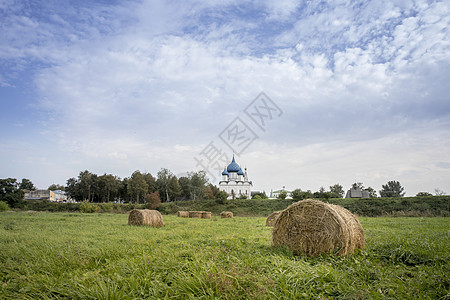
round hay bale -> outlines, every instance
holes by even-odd
[[[202,213],[204,212],[200,211],[189,211],[189,218],[202,218]]]
[[[202,218],[205,219],[211,219],[211,212],[203,211],[202,214]]]
[[[281,211],[276,211],[278,212],[274,212],[269,215],[266,220],[266,226],[271,227],[273,227],[275,222],[279,215],[280,215]]]
[[[307,199],[293,204],[280,213],[274,224],[272,235],[272,242],[274,246],[285,245],[292,249],[295,256],[303,253],[311,257],[316,257],[323,253],[330,253],[342,256],[353,253],[356,248],[362,248],[364,245],[364,234],[361,226],[355,217],[347,210],[343,208],[321,202],[317,200]]]
[[[162,216],[160,212],[156,210],[142,209],[134,209],[129,213],[128,224],[131,225],[142,225],[156,227],[163,227],[164,225]]]
[[[330,206],[340,213],[341,216],[345,222],[348,228],[350,236],[350,240],[348,252],[353,253],[357,249],[361,249],[365,247],[365,242],[364,231],[358,219],[348,210],[343,207],[338,205],[328,204]]]
[[[232,212],[230,211],[224,211],[220,213],[221,218],[233,218],[234,216]]]
[[[178,217],[187,218],[189,217],[189,212],[187,211],[178,211],[177,214]]]

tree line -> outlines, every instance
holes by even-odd
[[[205,198],[209,198],[214,199],[219,193],[218,188],[208,182],[205,171],[192,172],[188,172],[186,176],[178,178],[168,169],[162,168],[155,177],[150,173],[136,171],[129,177],[121,179],[117,176],[110,174],[97,175],[86,170],[79,173],[78,177],[73,177],[68,179],[65,188],[66,194],[71,198],[77,201],[87,200],[90,202],[109,202],[114,201],[140,204],[155,201],[165,202],[187,200],[195,200]]]
[[[303,191],[299,188],[294,190],[290,192],[290,196],[295,200],[299,200],[311,198],[325,199],[336,198],[343,198],[345,193],[341,184],[335,184],[330,186],[328,192],[323,186],[316,192],[312,192],[311,190]],[[384,185],[382,185],[382,189],[379,191],[380,197],[402,197],[405,195],[404,188],[399,181],[389,181]],[[366,187],[361,183],[360,182],[352,184],[352,188],[367,192],[370,198],[376,198],[377,194],[376,190],[371,187]],[[288,191],[282,191],[277,197],[284,200],[288,195]],[[426,192],[421,192],[416,195],[419,196],[431,196],[431,194]],[[443,193],[439,194],[442,195]]]
[[[207,199],[215,199],[217,203],[224,204],[228,196],[224,191],[220,191],[216,186],[208,182],[205,171],[188,172],[186,176],[177,177],[167,169],[162,168],[155,177],[149,173],[143,173],[137,170],[129,177],[121,179],[120,177],[110,174],[97,175],[87,170],[81,171],[77,177],[68,178],[65,186],[53,184],[48,187],[49,190],[65,190],[67,195],[74,200],[101,203],[117,202],[124,203],[148,204],[150,208],[155,208],[162,202]],[[24,191],[36,189],[31,180],[24,178],[20,181],[14,178],[0,179],[0,202],[13,207],[21,208],[24,204]],[[328,199],[344,197],[344,188],[339,184],[334,184],[327,191],[323,186],[317,192],[305,191],[298,188],[289,193],[287,191],[281,192],[278,198],[283,199],[290,195],[295,201],[310,198]],[[405,195],[404,189],[398,181],[388,181],[379,192],[381,197],[401,197]],[[377,198],[377,191],[370,187],[365,187],[360,183],[354,183],[352,187],[368,192],[370,198]],[[268,199],[266,192],[252,193],[252,199]],[[445,191],[435,188],[435,196],[445,195]],[[419,192],[416,196],[420,197],[433,195],[427,192]]]

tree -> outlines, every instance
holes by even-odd
[[[76,178],[72,177],[73,178],[69,178],[66,183],[66,192],[69,197],[77,201],[82,201],[83,199],[82,193],[81,193],[79,185]]]
[[[22,190],[36,190],[36,188],[33,183],[29,179],[23,178],[19,186],[19,189]]]
[[[208,189],[211,189],[213,195],[212,199],[214,199],[216,196],[219,191],[220,193],[220,189],[216,186],[211,183],[210,183],[206,186],[210,188]]]
[[[152,193],[158,190],[157,183],[156,184],[156,179],[149,173],[144,173],[142,174],[144,178],[144,179],[148,185],[148,193]]]
[[[15,178],[7,178],[5,179],[0,179],[0,201],[6,202],[10,208],[19,207],[23,206],[24,192],[19,188],[19,184]]]
[[[203,171],[193,172],[188,172],[188,177],[190,181],[190,197],[192,200],[201,199],[203,196],[205,186],[208,180],[207,180],[206,176],[206,172],[202,170]]]
[[[364,189],[369,193],[369,197],[372,198],[377,198],[377,195],[376,190],[371,187],[366,188]]]
[[[161,206],[161,202],[160,195],[158,191],[157,191],[147,194],[146,199],[147,197],[147,204],[149,209],[156,209]]]
[[[284,200],[287,196],[287,192],[285,191],[281,191],[277,197],[279,199],[280,199]]]
[[[156,181],[161,198],[163,202],[167,202],[170,201],[170,197],[169,193],[170,187],[170,182],[171,178],[173,175],[168,169],[164,168],[162,168],[157,174],[157,179]]]
[[[214,199],[214,194],[212,190],[209,186],[206,186],[204,189],[204,198],[207,199]]]
[[[441,196],[445,195],[445,192],[442,190],[438,188],[435,188],[434,191],[436,196]]]
[[[118,196],[121,202],[131,202],[132,199],[128,193],[128,183],[130,179],[131,178],[124,178],[123,180],[118,183]]]
[[[404,189],[398,181],[388,181],[386,185],[382,185],[382,190],[379,191],[381,197],[403,197],[405,193],[404,194]]]
[[[53,191],[58,190],[65,191],[65,186],[57,184],[53,184],[49,186],[48,189],[49,190]]]
[[[95,175],[91,173],[87,170],[80,172],[79,177],[78,175],[77,183],[79,192],[82,196],[82,200],[81,198],[80,201],[86,199],[90,201],[92,200],[94,194],[93,179],[93,175]]]
[[[179,185],[182,191],[180,196],[184,199],[189,199],[190,197],[190,181],[188,177],[183,176],[178,179]]]
[[[334,198],[342,198],[344,195],[344,191],[343,186],[339,184],[335,184],[335,185],[330,186],[330,193],[332,194],[331,197]]]
[[[147,193],[148,191],[148,185],[140,171],[136,170],[132,175],[128,182],[127,187],[127,191],[131,198],[135,197],[136,201],[136,203],[140,203],[140,199],[142,198],[142,200]]]
[[[169,184],[169,197],[174,200],[182,194],[182,190],[178,182],[178,180],[176,176],[174,175],[170,177]]]
[[[118,192],[119,187],[117,178],[111,174],[106,174],[106,173],[98,177],[98,182],[99,192],[98,190],[99,197],[99,201],[102,202],[110,202],[110,200],[115,198]]]
[[[314,198],[327,199],[331,197],[331,196],[330,192],[326,192],[325,188],[324,187],[320,187],[318,192],[316,192],[312,195],[314,195]]]
[[[312,196],[312,194],[310,190],[306,191],[302,191],[301,189],[296,189],[291,192],[291,196],[293,199],[298,201],[301,200],[309,198],[313,197]]]

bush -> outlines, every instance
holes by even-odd
[[[96,204],[91,203],[87,200],[83,200],[85,201],[81,202],[79,207],[81,212],[86,213],[93,213],[99,210],[99,206]]]
[[[10,209],[7,203],[3,201],[0,201],[0,211],[8,211]]]
[[[100,206],[103,212],[109,212],[107,213],[113,212],[114,208],[114,204],[109,202],[108,203],[104,203],[100,204]]]
[[[173,214],[177,213],[180,209],[175,203],[172,202],[168,203],[164,203],[156,209],[162,214],[168,215],[169,214]]]
[[[152,210],[156,209],[161,206],[161,202],[160,195],[158,191],[156,191],[154,192],[146,195],[146,196],[148,208]]]
[[[216,203],[219,204],[225,204],[227,203],[227,199],[228,195],[225,191],[219,191],[216,195]]]

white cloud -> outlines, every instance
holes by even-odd
[[[302,3],[304,1],[291,0],[287,0],[273,1],[267,0],[269,1],[265,1],[266,8],[269,14],[268,19],[269,20],[285,20],[289,18],[297,9]]]

